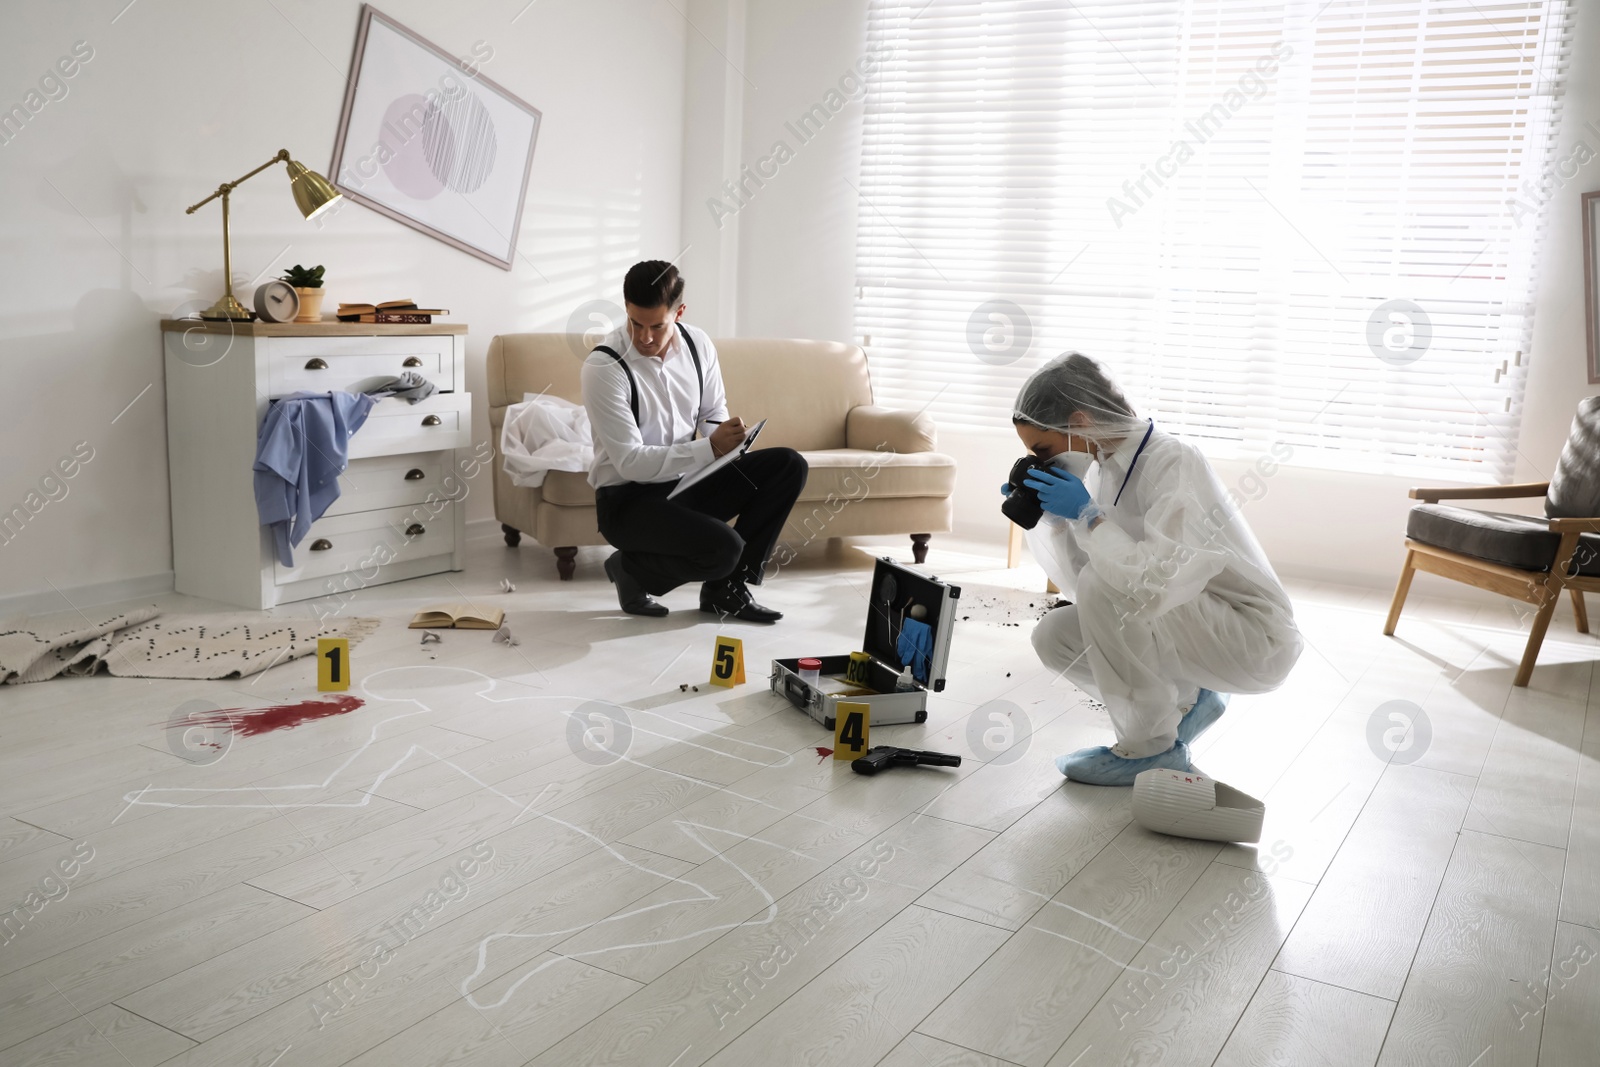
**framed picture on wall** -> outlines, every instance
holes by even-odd
[[[1581,194],[1581,210],[1583,233],[1584,283],[1585,293],[1587,354],[1588,358],[1588,380],[1590,384],[1600,384],[1600,290],[1600,264],[1595,259],[1600,253],[1600,191]]]
[[[346,197],[504,269],[511,269],[542,113],[484,76],[481,68],[494,51],[480,42],[467,59],[458,59],[372,7],[363,5],[329,176]]]

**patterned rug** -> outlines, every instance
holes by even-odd
[[[11,684],[41,681],[64,675],[89,675],[103,669],[118,677],[167,678],[207,680],[246,677],[315,651],[318,637],[343,637],[355,645],[379,626],[377,618],[350,618],[320,628],[307,620],[265,618],[262,614],[158,617],[154,606],[107,615],[40,620],[0,629],[0,681]]]

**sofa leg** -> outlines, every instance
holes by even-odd
[[[913,561],[917,564],[925,564],[931,534],[924,533],[910,535],[912,543]]]
[[[507,524],[501,524],[505,542],[508,547],[518,547],[522,536],[521,531],[514,527]]]
[[[567,581],[572,579],[575,573],[576,559],[578,550],[576,546],[555,547],[554,552],[557,559],[557,567],[560,580]]]
[[[1394,632],[1409,591],[1415,571],[1415,550],[1408,549],[1402,571],[1383,631],[1384,636],[1392,636]]]
[[[1590,632],[1583,592],[1577,588],[1571,588],[1570,591],[1574,612],[1577,631],[1586,634]]]

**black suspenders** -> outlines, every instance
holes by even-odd
[[[602,345],[596,347],[594,351],[604,352],[613,359],[624,372],[629,382],[630,398],[630,407],[636,424],[640,424],[639,398],[636,379],[631,369],[621,355],[610,347]],[[698,427],[699,404],[703,401],[704,389],[703,369],[697,348],[685,326],[681,322],[676,324],[679,333],[690,351],[696,371],[699,388],[696,401],[696,423]]]

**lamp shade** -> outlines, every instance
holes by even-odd
[[[294,198],[301,213],[308,220],[315,218],[342,198],[342,194],[323,176],[290,159],[286,163]]]

